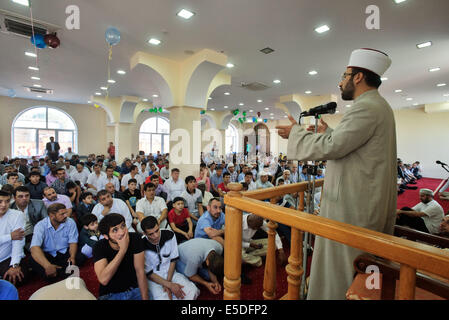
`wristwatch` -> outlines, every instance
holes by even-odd
[[[12,267],[15,268],[19,268],[20,266],[20,265],[16,263],[15,265],[14,263]]]

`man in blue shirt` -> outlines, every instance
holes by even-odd
[[[216,198],[212,198],[209,202],[207,207],[207,211],[199,218],[195,231],[195,238],[202,238],[215,240],[221,244],[224,248],[224,232],[225,216],[221,209],[221,203],[220,199]]]
[[[218,187],[219,184],[223,183],[223,168],[221,167],[217,167],[215,171],[215,174],[212,174],[210,178],[211,188],[211,192],[214,196],[218,197],[219,196]]]
[[[84,262],[85,258],[78,249],[78,232],[76,224],[71,218],[68,218],[68,212],[65,205],[58,203],[50,205],[47,209],[48,217],[38,222],[34,228],[34,232],[30,247],[31,251],[30,263],[33,271],[43,278],[50,282],[57,281],[69,275],[65,273],[68,266],[73,265],[79,266]]]

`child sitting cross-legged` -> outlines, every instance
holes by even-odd
[[[187,208],[184,207],[184,199],[181,197],[176,197],[173,201],[173,208],[168,214],[168,220],[173,231],[174,231],[178,244],[193,238],[194,233],[193,232],[193,224],[191,218],[192,215]]]
[[[87,214],[82,216],[80,220],[82,227],[79,236],[79,248],[81,248],[81,253],[85,255],[88,259],[92,257],[92,251],[94,246],[99,240],[103,238],[100,234],[98,227],[98,221],[96,216],[92,214]]]

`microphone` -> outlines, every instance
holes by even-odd
[[[438,160],[437,159],[436,163],[442,165],[448,166],[448,165]]]
[[[312,108],[310,110],[302,112],[300,115],[302,116],[300,117],[315,116],[322,114],[333,114],[336,112],[337,104],[336,102],[332,102]]]

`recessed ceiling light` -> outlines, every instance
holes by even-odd
[[[117,70],[117,73],[121,75],[125,75],[127,73],[123,70]]]
[[[224,95],[230,95],[230,93],[229,92],[225,92]]]
[[[141,100],[144,102],[148,102],[148,100],[149,99],[145,98]]]
[[[309,94],[313,93],[309,90],[304,92],[307,94]]]
[[[195,16],[195,13],[185,9],[183,9],[177,13],[177,16],[181,17],[187,20],[188,19],[190,19],[194,14]]]
[[[92,101],[88,100],[90,101],[87,101],[88,104],[92,103]]]
[[[160,97],[156,94],[153,94],[152,97],[156,98]]]
[[[442,96],[446,97],[449,97],[449,94],[445,94]]]
[[[37,67],[29,66],[28,69],[35,71],[39,71],[39,68]]]
[[[269,110],[268,106],[267,108],[266,106],[265,110]]]
[[[254,110],[249,110],[250,113],[254,112],[252,111]]]
[[[215,109],[213,108],[209,109],[212,111],[215,111]]]
[[[158,45],[162,42],[161,41],[155,38],[151,38],[148,42],[153,45]]]
[[[231,63],[227,63],[226,67],[229,68],[233,68],[234,66],[235,65]]]
[[[245,104],[243,103],[239,103],[240,106],[243,106]]]
[[[256,101],[258,102],[259,103],[263,102],[264,101],[260,99]]]
[[[430,41],[426,42],[425,42],[417,45],[417,48],[420,49],[431,46],[432,44],[432,42]]]
[[[12,0],[13,2],[19,4],[29,7],[29,0]]]
[[[446,83],[441,83],[436,85],[438,86],[436,87],[441,87],[446,86]]]
[[[31,57],[36,57],[37,55],[35,53],[29,52],[25,52],[25,55]]]
[[[38,95],[37,98],[42,98],[42,96],[40,95]]]
[[[345,106],[348,108],[352,106],[349,104]]]
[[[307,73],[310,75],[316,75],[318,72],[314,70],[310,71]]]
[[[405,100],[410,101],[414,100],[412,99],[414,98],[408,98]]]
[[[397,89],[396,91],[395,89],[395,93],[399,93],[403,91],[401,89]]]
[[[31,79],[34,80],[40,81],[41,79],[38,77],[32,76]]]
[[[270,112],[270,116],[273,116],[275,114],[271,113]]]
[[[321,34],[322,33],[329,31],[331,29],[326,25],[322,25],[324,26],[321,26],[315,29],[316,32]]]
[[[95,95],[100,96],[102,94],[99,92],[95,92]]]
[[[389,79],[387,77],[383,77],[382,76],[381,81],[386,81]]]
[[[210,97],[208,97],[208,100],[212,100],[212,98]]]
[[[100,87],[101,90],[108,90],[108,88],[106,87]]]
[[[228,106],[224,106],[224,109],[228,109]]]
[[[39,87],[37,88],[43,87],[41,85],[37,84],[33,84],[34,87]]]
[[[416,106],[420,104],[419,103],[415,103],[412,105]]]
[[[274,79],[276,80],[273,80],[273,83],[278,84],[282,82],[278,79]]]
[[[429,72],[434,72],[442,70],[439,68],[441,67],[434,67],[436,68],[431,68],[430,67]]]
[[[394,0],[395,3],[398,4],[406,1],[407,0]]]
[[[274,117],[271,117],[271,119],[274,119]]]
[[[116,81],[112,79],[110,79],[109,78],[108,83],[112,84],[116,83]]]
[[[341,111],[337,110],[336,113],[339,113]]]

